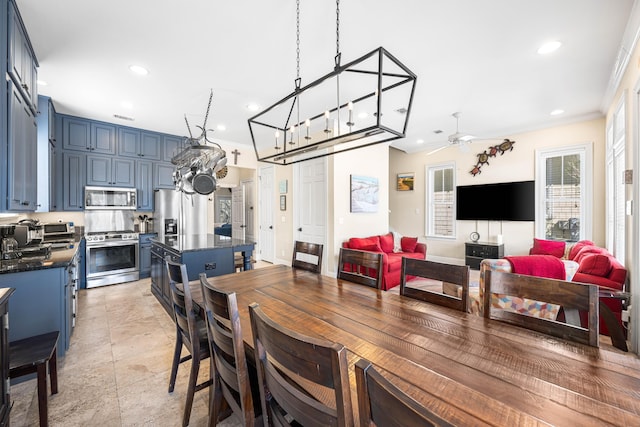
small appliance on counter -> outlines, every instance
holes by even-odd
[[[44,237],[44,228],[42,224],[36,219],[23,219],[18,222],[18,225],[26,226],[28,229],[28,236],[31,245],[38,244],[42,242]]]
[[[14,238],[16,225],[0,225],[0,258],[3,260],[8,260],[20,258],[22,255],[19,249],[18,241]]]
[[[52,248],[71,248],[75,240],[75,227],[73,222],[60,222],[58,223],[47,223],[43,224],[43,243],[47,243],[51,244]]]

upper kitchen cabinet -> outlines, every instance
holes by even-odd
[[[116,127],[109,124],[71,117],[62,117],[63,135],[63,149],[90,151],[91,153],[108,154],[116,154]]]
[[[160,135],[154,133],[144,132],[132,128],[118,127],[118,155],[129,157],[136,157],[148,160],[160,160],[161,146],[161,142]]]
[[[7,190],[8,210],[13,211],[35,211],[37,203],[37,127],[35,118],[31,110],[26,103],[21,93],[10,79],[6,84],[9,96],[8,123],[8,144],[7,169],[8,175],[7,180],[8,186]]]
[[[56,187],[55,183],[56,173],[56,152],[55,148],[56,140],[56,125],[55,108],[50,98],[45,96],[40,95],[38,98],[38,112],[36,116],[37,126],[37,159],[38,169],[37,188],[38,204],[36,212],[42,212],[55,211],[57,207],[56,200]]]
[[[59,176],[61,177],[62,187],[60,193],[62,200],[63,211],[79,211],[84,209],[84,188],[86,180],[86,154],[75,152],[64,152],[62,156],[62,171]]]
[[[102,186],[135,187],[135,161],[130,159],[115,157],[92,155],[87,155],[87,185]]]
[[[11,0],[8,6],[9,21],[8,30],[8,72],[14,82],[24,97],[29,108],[33,113],[37,113],[37,70],[38,64],[34,52],[20,16],[16,7]]]
[[[163,156],[162,161],[170,162],[173,157],[179,152],[183,140],[184,139],[176,136],[165,135],[163,136],[164,144]]]

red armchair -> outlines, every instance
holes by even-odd
[[[383,290],[388,290],[400,284],[400,277],[402,258],[406,257],[418,259],[426,259],[426,244],[417,242],[417,238],[406,237],[402,237],[400,243],[400,251],[394,251],[394,240],[392,232],[387,234],[372,236],[364,238],[351,238],[341,245],[346,248],[362,250],[381,253],[383,254],[383,273],[381,288]]]

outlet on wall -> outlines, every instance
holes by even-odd
[[[626,310],[622,310],[621,315],[621,319],[622,321],[627,323],[630,321],[630,317],[632,306],[629,306]]]

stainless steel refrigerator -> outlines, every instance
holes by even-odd
[[[179,191],[166,189],[154,190],[154,231],[160,235],[169,234],[179,234],[184,235],[213,233],[213,229],[209,230],[207,226],[208,206],[208,196],[197,194],[189,195]]]

